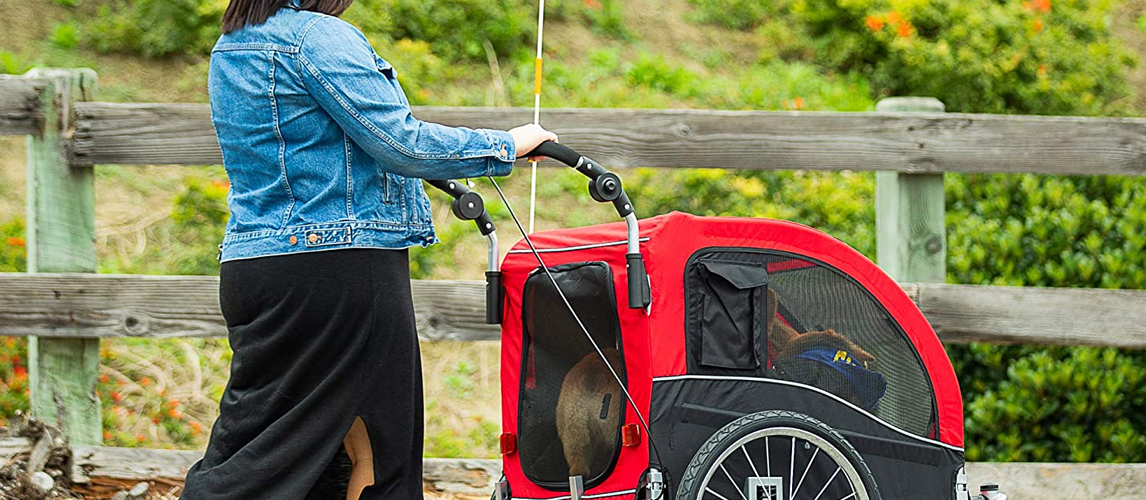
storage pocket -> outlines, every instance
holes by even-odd
[[[699,318],[700,349],[699,364],[706,367],[734,369],[756,369],[760,367],[760,354],[763,349],[763,324],[765,320],[768,275],[764,267],[744,262],[713,260],[699,260],[697,264],[701,283],[700,290],[702,296]]]

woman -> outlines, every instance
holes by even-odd
[[[346,499],[422,499],[422,386],[408,271],[407,247],[435,243],[430,208],[420,180],[509,174],[516,157],[557,136],[533,125],[502,131],[444,127],[415,120],[391,64],[377,56],[360,31],[337,18],[353,0],[232,0],[224,16],[223,31],[210,60],[209,90],[213,121],[229,178],[231,216],[221,248],[220,300],[233,351],[232,370],[206,454],[189,472],[182,498],[189,500],[305,499],[331,459],[345,447],[354,463]]]

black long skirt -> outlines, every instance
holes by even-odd
[[[342,448],[343,439],[356,418],[363,418],[373,452],[374,484],[363,491],[361,500],[420,500],[422,496],[422,468],[423,410],[421,367],[413,313],[407,250],[347,249],[225,262],[221,265],[220,299],[233,353],[231,374],[204,458],[189,470],[182,500],[302,500],[308,498],[340,500],[345,491],[311,491]]]

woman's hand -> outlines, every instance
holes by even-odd
[[[516,156],[519,157],[523,154],[531,152],[543,142],[548,140],[558,142],[558,136],[536,124],[530,124],[514,128],[508,131],[515,141],[516,149]],[[530,161],[538,160],[542,157],[530,157]]]

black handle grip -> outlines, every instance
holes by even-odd
[[[487,278],[486,291],[486,324],[501,324],[503,319],[504,297],[504,291],[501,272],[497,271],[488,271],[485,273]]]
[[[525,157],[536,156],[545,156],[561,162],[571,167],[576,167],[582,155],[581,155],[570,148],[554,141],[545,141],[528,153],[519,156]]]

